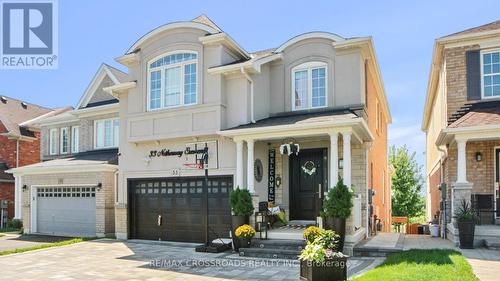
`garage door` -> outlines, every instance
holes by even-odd
[[[206,214],[206,204],[204,182],[204,177],[187,177],[183,178],[170,178],[135,180],[129,180],[130,232],[131,238],[141,239],[192,242],[203,242],[205,238]],[[231,216],[229,202],[229,194],[232,189],[233,183],[232,176],[219,177],[209,177],[208,185],[209,229],[210,241],[218,237],[227,238],[231,227]]]
[[[46,187],[37,189],[37,232],[39,233],[62,236],[83,236],[92,237],[96,235],[96,211],[95,188],[89,187]]]

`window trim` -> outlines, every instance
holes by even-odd
[[[146,102],[147,102],[146,107],[147,111],[151,111],[166,110],[175,108],[191,106],[199,104],[199,68],[199,54],[197,51],[189,50],[177,50],[170,52],[164,53],[153,58],[148,61],[146,67],[147,67],[146,76],[147,74],[146,97],[147,95]],[[165,69],[175,68],[176,67],[181,67],[181,79],[180,83],[181,87],[181,92],[180,90],[181,98],[179,105],[165,107],[164,102],[164,93],[165,89],[164,85],[165,79]],[[185,104],[184,101],[184,66],[187,65],[192,64],[196,64],[196,95],[196,99],[194,103]],[[151,68],[150,64],[159,59],[168,56],[182,53],[196,54],[196,59],[192,60],[184,61],[173,64],[165,65],[159,67]],[[150,93],[151,85],[151,73],[160,70],[160,108],[152,108],[150,103],[151,99]]]
[[[493,95],[488,97],[484,95],[484,65],[483,58],[484,54],[496,53],[500,53],[500,48],[496,48],[494,49],[480,50],[480,75],[481,93],[481,97],[482,101],[484,98],[485,100],[490,99],[500,99],[500,95]]]
[[[320,61],[312,61],[310,62],[303,63],[296,66],[291,69],[291,97],[292,111],[299,111],[306,110],[323,108],[328,107],[328,80],[329,82],[328,75],[328,63]],[[320,106],[312,107],[312,69],[316,68],[320,68],[325,67],[325,106]],[[307,70],[307,83],[308,81],[307,89],[308,107],[302,108],[297,109],[295,105],[295,73],[301,71],[305,71],[303,70]]]
[[[114,143],[114,121],[118,121],[119,123],[120,119],[117,117],[113,118],[97,119],[93,121],[93,134],[94,132],[93,141],[93,145],[94,149],[98,150],[101,149],[118,148],[120,143],[116,144],[111,144],[113,145],[109,146],[104,145],[104,139],[103,142],[103,146],[98,148],[97,143],[97,124],[98,122],[102,122],[111,121],[111,139],[112,143]],[[121,129],[119,127],[118,131],[118,135],[120,134],[119,130]]]
[[[59,151],[61,155],[66,154],[68,154],[70,150],[70,145],[69,132],[69,128],[67,127],[61,127],[59,131]],[[63,143],[63,130],[66,134],[66,139],[67,143],[66,147],[66,151],[63,151],[64,146]]]
[[[58,153],[59,148],[58,137],[59,139],[58,133],[59,129],[57,128],[52,128],[50,129],[49,130],[49,155],[57,155]],[[55,148],[53,151],[53,144],[55,140]],[[54,137],[53,139],[52,134],[52,133],[55,132]]]
[[[80,136],[79,132],[80,126],[72,126],[71,129],[71,152],[74,153],[79,153],[79,144]],[[75,133],[75,129],[77,129],[78,133],[76,135]],[[75,144],[75,139],[78,142],[76,143]]]

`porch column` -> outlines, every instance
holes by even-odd
[[[14,203],[14,218],[17,219],[22,219],[22,177],[19,175],[14,175],[15,181]]]
[[[457,145],[457,183],[467,183],[466,172],[466,145],[467,139],[456,139]]]
[[[254,140],[250,139],[251,140],[247,140],[247,188],[252,195],[254,192]]]
[[[244,187],[243,176],[243,141],[241,140],[237,140],[236,143],[236,170],[236,186],[242,188]]]
[[[338,134],[339,133],[335,132],[329,134],[330,138],[330,173],[329,186],[324,190],[328,190],[337,184],[338,180]]]
[[[344,183],[350,190],[351,188],[351,134],[353,134],[349,131],[345,132],[342,132],[343,138],[343,175]]]

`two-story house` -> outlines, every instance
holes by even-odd
[[[118,114],[119,110],[118,100],[104,91],[103,88],[122,83],[127,76],[124,72],[103,63],[94,76],[75,108],[50,117],[40,119],[37,123],[41,130],[40,154],[42,162],[9,170],[16,178],[16,191],[20,194],[21,212],[25,232],[65,236],[81,236],[98,237],[114,235],[114,208],[116,189],[116,180],[118,168],[119,122]]]
[[[345,38],[326,32],[312,32],[296,36],[276,48],[249,53],[207,17],[201,16],[191,21],[170,23],[153,30],[139,39],[117,61],[128,67],[128,82],[104,88],[120,100],[120,146],[119,179],[116,210],[116,237],[126,238],[199,242],[204,240],[207,210],[204,198],[204,173],[196,159],[204,149],[208,149],[208,213],[211,237],[228,237],[231,223],[228,195],[232,188],[237,186],[248,189],[254,196],[254,204],[263,201],[271,202],[285,210],[287,218],[294,226],[316,223],[325,193],[342,177],[355,193],[353,214],[348,221],[347,247],[351,247],[367,235],[369,215],[368,190],[376,187],[380,204],[375,210],[386,226],[390,225],[390,188],[387,173],[387,125],[391,119],[371,37]],[[269,233],[270,238],[301,237],[301,231],[295,232],[292,226],[277,234]]]
[[[472,203],[478,213],[479,219],[476,229],[476,245],[500,234],[500,228],[485,225],[494,225],[500,223],[499,193],[500,125],[500,21],[498,21],[439,38],[435,42],[429,83],[422,125],[422,129],[426,132],[427,148],[426,158],[427,178],[427,210],[429,219],[439,212],[442,218],[442,233],[455,242],[458,240],[457,229],[453,217],[454,212],[463,199]]]
[[[9,169],[40,162],[40,155],[39,151],[40,143],[40,135],[39,128],[33,124],[38,119],[49,116],[64,109],[54,110],[5,96],[0,96],[0,201],[5,201],[7,205],[2,212],[3,216],[0,220],[5,225],[8,219],[19,218],[19,202],[15,202],[15,180],[13,176],[5,172]]]

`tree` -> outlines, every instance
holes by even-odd
[[[422,215],[424,211],[424,200],[420,194],[422,189],[423,181],[421,172],[422,170],[421,166],[415,161],[415,152],[410,154],[407,147],[405,146],[397,148],[392,146],[389,153],[389,161],[395,170],[392,176],[392,212],[393,216],[403,216],[411,218]]]

